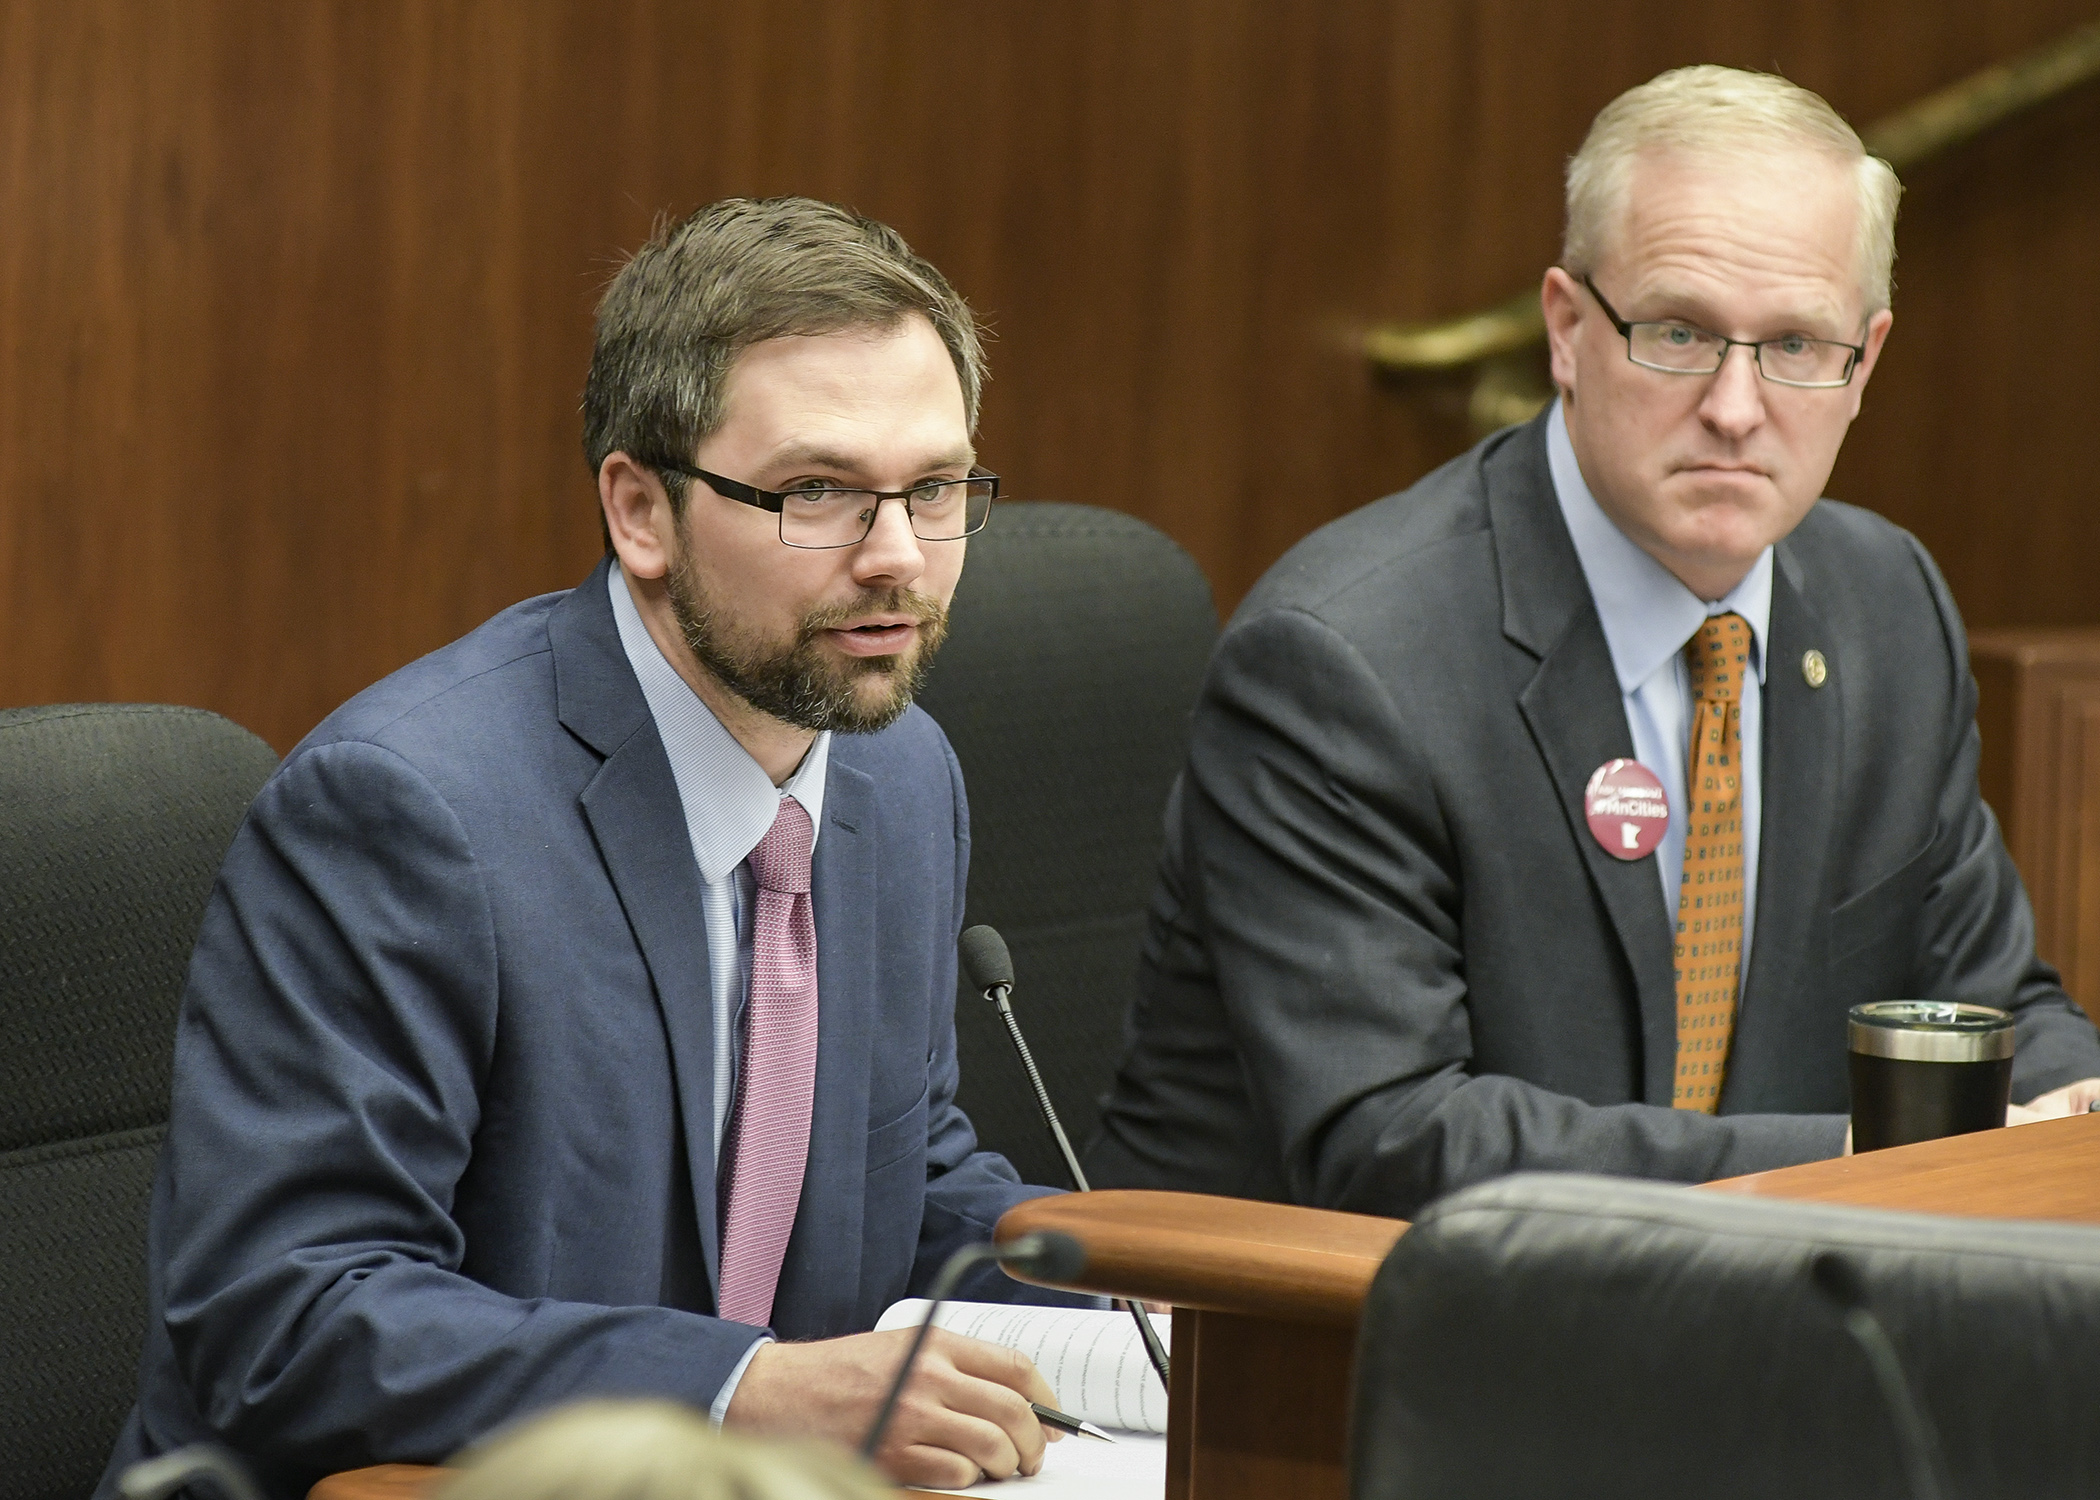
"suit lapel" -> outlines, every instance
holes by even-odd
[[[708,1284],[718,1285],[719,1250],[713,1133],[713,1034],[709,963],[701,900],[701,885],[669,760],[619,639],[607,597],[606,564],[558,607],[549,627],[556,669],[558,713],[564,725],[606,759],[579,799],[597,846],[650,974],[668,1044]]]
[[[776,1293],[775,1329],[787,1338],[835,1333],[852,1327],[859,1303],[859,1246],[863,1222],[873,1017],[877,1007],[876,862],[872,780],[832,755],[824,797],[825,826],[812,861],[812,899],[818,951],[819,1042],[810,1145],[795,1225]]]
[[[1835,815],[1838,769],[1842,763],[1843,696],[1846,666],[1821,618],[1808,602],[1800,563],[1784,541],[1776,549],[1763,700],[1760,835],[1756,904],[1750,954],[1721,1105],[1725,1112],[1738,1092],[1738,1080],[1783,1076],[1788,1057],[1799,1047],[1795,1003],[1806,991],[1810,965],[1821,961],[1814,947],[1825,888],[1824,853]],[[1810,687],[1801,670],[1803,655],[1814,648],[1828,657],[1828,674],[1821,687]]]
[[[1519,699],[1522,711],[1559,796],[1569,828],[1596,892],[1607,910],[1634,981],[1641,1022],[1643,1096],[1647,1103],[1671,1102],[1676,1041],[1676,990],[1672,921],[1664,903],[1653,856],[1625,862],[1608,855],[1589,832],[1583,797],[1590,776],[1606,761],[1634,755],[1616,680],[1599,626],[1592,612],[1585,628],[1573,629],[1545,659]]]
[[[1501,580],[1505,637],[1540,659],[1537,670],[1519,694],[1519,707],[1557,795],[1583,866],[1612,923],[1635,987],[1643,1049],[1641,1072],[1644,1100],[1668,1105],[1672,1096],[1676,1038],[1676,994],[1672,916],[1665,908],[1653,857],[1627,862],[1610,857],[1589,833],[1583,799],[1589,778],[1605,761],[1634,755],[1615,671],[1593,600],[1555,498],[1545,450],[1544,422],[1552,419],[1552,409],[1516,432],[1482,464]]]

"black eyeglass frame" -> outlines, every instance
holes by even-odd
[[[1840,389],[1849,385],[1866,351],[1865,344],[1856,345],[1837,340],[1811,338],[1805,335],[1789,335],[1810,342],[1847,349],[1849,356],[1843,378],[1836,381],[1801,382],[1771,375],[1762,364],[1762,350],[1766,344],[1784,342],[1781,338],[1758,341],[1735,340],[1679,319],[1654,319],[1630,321],[1622,317],[1598,289],[1587,274],[1579,278],[1627,344],[1629,361],[1642,368],[1673,375],[1714,375],[1725,366],[1728,348],[1748,347],[1760,378],[1775,384],[1797,389]],[[1719,340],[1723,346],[1719,362],[1710,370],[1692,370],[1652,364],[1638,359],[1633,354],[1632,329],[1644,325],[1662,325],[1673,324],[1691,329],[1707,337]]]
[[[724,498],[770,512],[781,518],[780,540],[785,545],[803,550],[833,550],[862,544],[870,534],[883,500],[898,499],[904,503],[908,519],[916,521],[911,498],[923,491],[952,485],[989,481],[992,487],[982,521],[954,537],[925,537],[912,530],[918,541],[959,541],[983,531],[988,524],[991,504],[998,499],[1000,475],[974,467],[964,479],[932,481],[901,491],[885,491],[846,485],[812,485],[789,491],[770,491],[673,460],[654,460],[647,466],[702,481]],[[834,492],[870,495],[876,503],[867,513],[866,523],[860,536],[852,541],[818,545],[789,541],[784,534],[784,511],[787,500],[795,496]]]

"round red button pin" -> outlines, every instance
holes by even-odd
[[[1652,854],[1661,842],[1669,822],[1669,807],[1665,791],[1655,774],[1637,761],[1615,758],[1601,766],[1592,774],[1585,791],[1585,815],[1591,832],[1606,852],[1623,861],[1637,860]]]

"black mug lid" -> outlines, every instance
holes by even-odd
[[[1848,1043],[1851,1051],[1865,1055],[1928,1062],[1975,1062],[2013,1057],[2016,1043],[2011,1015],[2003,1010],[1972,1003],[1920,1000],[1893,1000],[1856,1005],[1848,1012]]]

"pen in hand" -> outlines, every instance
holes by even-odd
[[[1065,1433],[1113,1443],[1117,1441],[1100,1427],[1038,1403],[1030,1402],[1031,1409],[1043,1424]]]

